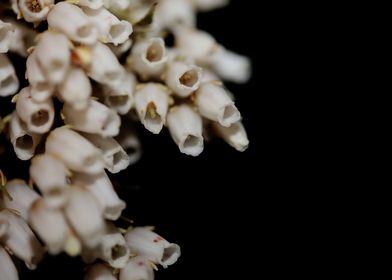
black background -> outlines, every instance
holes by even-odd
[[[249,149],[243,153],[239,153],[218,138],[206,143],[204,152],[197,158],[182,155],[166,131],[157,136],[151,134],[139,127],[144,153],[141,161],[112,179],[125,187],[118,190],[128,205],[124,216],[134,220],[135,225],[154,225],[157,231],[168,240],[179,244],[182,249],[182,256],[176,264],[166,269],[161,268],[156,274],[157,280],[174,279],[224,279],[237,274],[241,275],[238,279],[248,279],[275,257],[272,255],[266,256],[263,250],[271,245],[268,236],[274,235],[272,217],[278,210],[274,205],[279,188],[278,178],[275,179],[275,168],[282,156],[281,152],[274,154],[277,144],[270,145],[274,140],[270,126],[276,116],[272,114],[268,98],[273,92],[266,90],[268,75],[262,74],[263,60],[269,55],[265,50],[269,26],[263,23],[263,13],[257,8],[251,8],[250,1],[233,0],[229,7],[199,15],[198,27],[209,32],[222,44],[233,51],[251,56],[253,65],[253,76],[250,82],[244,85],[227,84],[228,88],[235,94],[237,107],[241,110],[250,141]],[[20,279],[82,279],[84,265],[79,260],[62,255],[48,258],[33,273],[24,269]],[[3,161],[2,168],[6,165]]]

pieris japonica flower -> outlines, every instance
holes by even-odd
[[[176,29],[180,25],[182,25],[194,27],[196,22],[194,10],[190,1],[178,0],[160,0],[158,3],[155,15],[155,23],[159,29],[168,29],[172,30]]]
[[[3,280],[18,280],[18,273],[14,264],[11,258],[5,249],[0,245],[0,266],[1,276]]]
[[[181,253],[180,248],[177,244],[170,243],[166,240],[148,228],[137,227],[130,230],[125,236],[126,241],[130,249],[130,252],[137,254],[146,258],[155,264],[159,264],[166,268],[166,267],[175,263],[179,257]]]
[[[104,232],[105,227],[104,220],[102,216],[98,205],[93,196],[85,189],[79,186],[73,186],[69,191],[69,198],[64,208],[65,214],[72,227],[85,246],[92,248],[97,247]]]
[[[95,133],[101,135],[105,137],[114,136],[119,133],[120,122],[120,118],[114,110],[95,100],[91,100],[88,105],[84,110],[80,110],[76,109],[71,105],[65,104],[62,111],[64,118],[64,123],[71,125],[73,129],[84,132],[91,133]]]
[[[72,67],[64,78],[63,82],[59,85],[58,90],[58,95],[61,100],[69,106],[76,110],[82,110],[86,109],[89,104],[92,91],[91,84],[85,72],[81,68]]]
[[[126,206],[125,202],[120,199],[115,191],[113,186],[109,178],[104,171],[103,172],[95,175],[90,175],[82,173],[75,173],[72,178],[73,184],[81,186],[89,192],[95,199],[102,214],[106,219],[111,220],[117,220],[120,216],[122,211]]]
[[[46,203],[45,199],[42,198],[35,201],[31,207],[29,215],[29,222],[31,226],[38,235],[43,241],[47,247],[50,254],[57,254],[63,251],[68,236],[69,228],[64,215],[60,209],[53,209]]]
[[[8,96],[13,94],[18,90],[19,86],[19,81],[16,75],[15,70],[13,66],[9,60],[4,54],[0,53],[0,97]]]
[[[162,38],[158,37],[156,38],[152,38],[145,40],[141,40],[135,43],[132,49],[132,52],[127,61],[129,67],[137,73],[141,75],[144,80],[150,77],[156,77],[162,74],[166,64],[168,58],[166,54],[165,44]]]
[[[7,220],[8,224],[8,228],[6,233],[0,239],[0,244],[4,245],[11,250],[12,253],[20,259],[25,262],[26,266],[31,269],[35,269],[37,265],[41,260],[44,254],[44,250],[37,239],[25,220],[18,215],[7,209],[5,209],[0,211],[0,220]]]
[[[12,42],[15,35],[15,30],[12,24],[10,23],[5,22],[0,19],[0,53],[7,53],[10,48]]]
[[[195,65],[189,65],[185,63],[181,62],[174,61],[174,62],[168,64],[168,67],[166,75],[166,83],[173,92],[180,97],[186,97],[199,88],[202,77],[202,69]]]
[[[223,138],[226,142],[237,150],[241,152],[245,151],[247,148],[249,144],[249,140],[248,139],[247,134],[243,125],[241,122],[237,122],[228,127],[224,127],[218,123],[213,123],[213,128],[218,135],[219,136]]]
[[[18,213],[23,219],[28,220],[29,211],[33,203],[41,197],[33,190],[22,180],[12,180],[7,183],[5,187],[9,195],[10,196],[4,196],[2,200],[0,200],[0,205],[4,208],[12,209]]]
[[[41,134],[45,133],[49,131],[53,123],[54,117],[54,110],[53,103],[52,99],[47,99],[41,102],[36,102],[32,97],[30,88],[26,87],[19,92],[16,103],[16,112],[18,116],[22,121],[26,123],[27,129],[33,133]]]
[[[70,53],[68,40],[66,36],[60,33],[57,33],[48,31],[40,35],[38,44],[34,50],[36,54],[36,59],[38,60],[42,70],[48,81],[54,84],[58,84],[63,80],[66,73],[70,65]]]
[[[160,84],[148,83],[150,84],[140,85],[135,94],[135,107],[139,117],[145,128],[155,134],[158,134],[161,130],[166,121],[166,116],[168,111],[168,107],[169,99],[168,93],[164,86]]]
[[[18,0],[18,4],[19,12],[27,22],[38,23],[46,19],[46,18],[51,6],[54,4],[54,0]]]
[[[66,203],[68,196],[68,188],[69,188],[67,180],[71,174],[63,162],[62,162],[57,158],[50,154],[43,154],[36,156],[32,159],[29,172],[31,180],[35,183],[38,188],[44,196],[47,205],[53,208],[57,208],[61,207]]]
[[[24,160],[29,160],[34,156],[36,147],[37,147],[41,140],[42,136],[38,134],[30,132],[27,128],[26,124],[19,118],[15,111],[11,116],[9,128],[9,132],[10,140],[13,146],[15,154],[19,159]]]
[[[84,280],[117,280],[117,277],[114,275],[113,270],[109,265],[102,263],[97,263],[88,267]]]
[[[104,3],[104,0],[78,0],[76,3],[80,6],[87,7],[93,9],[98,9],[102,7]]]
[[[131,258],[127,263],[125,267],[120,270],[119,279],[120,280],[153,280],[154,278],[154,272],[151,264],[147,258],[140,256],[136,256],[138,257]]]
[[[218,122],[223,126],[227,127],[241,119],[241,116],[238,110],[229,96],[221,86],[213,82],[208,83],[203,83],[197,91],[195,97],[195,103],[201,115],[206,118]]]
[[[202,132],[203,128],[202,119],[200,115],[191,107],[188,105],[180,105],[180,106],[172,108],[168,115],[167,120],[167,124],[171,135],[174,141],[179,147],[180,151],[188,155],[195,156],[199,155],[203,150],[204,148]]]
[[[104,8],[95,9],[85,8],[83,10],[89,18],[94,25],[98,31],[98,37],[102,42],[107,43],[112,43],[116,46],[125,42],[129,37],[133,31],[132,26],[128,21],[122,20],[121,21],[114,15]]]
[[[135,163],[141,158],[142,154],[142,149],[141,144],[139,138],[135,135],[135,131],[131,129],[127,128],[126,130],[125,128],[121,130],[120,135],[116,138],[119,143],[123,148],[127,154],[129,159],[129,164],[131,165]]]
[[[72,40],[79,43],[84,44],[94,44],[96,41],[98,36],[98,32],[93,23],[89,19],[87,15],[78,7],[74,5],[70,4],[66,2],[59,2],[53,7],[48,15],[47,20],[50,27],[58,31],[63,33],[67,36]]]
[[[6,17],[6,22],[8,22],[12,24],[14,31],[12,38],[12,41],[10,45],[10,51],[15,53],[19,55],[24,58],[28,56],[28,54],[27,50],[34,45],[34,40],[38,34],[36,30],[28,28],[29,27],[16,20],[15,19]]]
[[[45,147],[46,153],[50,154],[59,159],[71,170],[75,171],[84,172],[91,174],[96,174],[102,172],[104,167],[104,163],[101,151],[82,136],[76,132],[66,127],[61,127],[52,131],[47,138]]]

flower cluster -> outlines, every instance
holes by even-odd
[[[203,151],[205,135],[210,133],[218,136],[239,151],[245,151],[249,142],[232,94],[223,85],[222,80],[243,84],[250,78],[250,62],[248,58],[234,53],[224,48],[209,34],[196,28],[196,12],[210,10],[227,4],[228,0],[71,0],[65,1],[43,0],[10,0],[0,4],[0,97],[11,96],[16,108],[13,113],[0,119],[0,132],[8,137],[18,158],[25,161],[30,159],[29,184],[22,180],[7,180],[1,171],[0,216],[0,269],[4,280],[18,279],[18,274],[9,255],[13,254],[26,263],[27,268],[34,269],[46,252],[57,254],[64,251],[71,256],[81,255],[85,263],[91,263],[84,279],[153,279],[156,265],[168,266],[174,263],[180,255],[180,246],[168,242],[148,228],[135,227],[124,230],[114,224],[127,204],[118,197],[106,172],[117,173],[137,161],[141,156],[140,142],[128,125],[132,122],[140,122],[150,133],[159,134],[165,126],[181,152],[195,157]],[[8,56],[9,51],[25,59],[28,86],[21,89],[17,74],[19,70]],[[170,33],[174,38],[174,46],[165,46],[165,39]]]

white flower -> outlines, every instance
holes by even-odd
[[[60,160],[49,154],[43,154],[36,156],[32,159],[29,172],[31,180],[35,183],[41,192],[43,194],[47,204],[52,208],[62,207],[66,202],[68,194],[67,192],[68,188],[67,178],[70,174],[70,173],[64,164]]]
[[[182,62],[175,61],[168,64],[168,68],[166,74],[166,83],[173,91],[177,95],[181,97],[187,97],[193,92],[197,90],[200,84],[202,77],[202,69],[195,65],[189,65]]]
[[[11,23],[9,23],[5,22],[0,19],[0,53],[4,53],[8,52],[9,49],[15,35],[15,29]]]
[[[92,195],[88,191],[81,187],[77,186],[70,187],[69,199],[64,209],[67,219],[84,245],[91,248],[98,246],[104,231],[104,221],[98,206]]]
[[[129,157],[123,149],[115,139],[110,137],[103,137],[99,135],[95,134],[88,134],[86,133],[82,135],[98,148],[100,149],[103,155],[103,159],[105,163],[105,168],[107,168],[109,172],[113,173],[117,173],[127,168],[129,164]]]
[[[203,141],[202,131],[203,129],[201,116],[193,110],[190,106],[186,105],[181,105],[174,108],[169,112],[167,119],[167,124],[171,135],[176,144],[178,145],[181,152],[192,156],[196,156],[200,154],[203,150],[204,146]]]
[[[9,60],[6,55],[0,53],[0,97],[3,97],[11,95],[16,93],[19,87],[19,81],[16,75],[15,70],[13,66]]]
[[[142,76],[143,79],[147,79],[149,77],[156,77],[162,74],[168,58],[166,54],[165,44],[162,38],[158,37],[136,42],[132,49],[131,55],[128,57],[127,62],[130,68]]]
[[[72,40],[82,44],[94,44],[97,40],[98,33],[94,25],[90,21],[88,17],[83,12],[80,8],[74,5],[68,3],[64,1],[56,4],[49,13],[47,19],[49,26],[54,29],[64,33]]]
[[[171,30],[175,29],[180,25],[192,26],[193,28],[196,24],[196,16],[193,9],[192,5],[189,1],[179,0],[162,0],[158,2],[158,3],[154,17],[155,23],[158,28],[162,30],[167,29]]]
[[[154,280],[154,272],[152,266],[149,261],[145,258],[140,256],[138,256],[129,260],[126,266],[120,270],[119,280]]]
[[[101,135],[105,137],[115,136],[119,133],[119,129],[121,122],[120,118],[114,110],[110,109],[103,104],[95,100],[91,100],[88,106],[83,110],[77,110],[71,105],[65,104],[62,111],[64,118],[64,122],[67,124],[72,125],[72,128],[79,131],[90,133],[95,133]]]
[[[117,86],[122,80],[124,73],[124,69],[118,61],[117,57],[113,54],[109,47],[101,43],[97,43],[92,50],[92,57],[91,64],[88,71],[89,76],[93,79],[99,83],[112,87]]]
[[[3,247],[0,244],[0,268],[2,280],[19,280],[18,273],[14,264],[11,258]]]
[[[62,101],[69,105],[76,110],[83,110],[88,106],[92,92],[92,89],[90,81],[87,76],[85,72],[80,68],[72,67],[69,71],[62,83],[58,88],[58,94]]]
[[[175,39],[176,47],[181,51],[187,55],[195,59],[199,63],[204,64],[208,62],[213,54],[218,50],[218,46],[215,40],[211,35],[206,32],[190,28],[184,28],[186,27],[176,29],[175,34]]]
[[[196,93],[195,98],[195,103],[197,106],[200,114],[204,117],[211,120],[219,122],[223,126],[227,127],[241,119],[241,115],[240,113],[229,96],[221,86],[213,82],[202,84]]]
[[[36,57],[40,64],[42,70],[48,80],[49,81],[56,84],[60,83],[63,79],[70,65],[70,53],[68,40],[66,36],[62,34],[48,31],[40,35],[38,44],[34,50]]]
[[[98,204],[100,211],[106,219],[115,220],[119,218],[122,212],[126,206],[125,202],[120,199],[115,191],[111,182],[105,172],[95,175],[91,175],[80,173],[74,174],[73,181],[75,185],[81,186],[87,190],[96,200]]]
[[[143,85],[139,86],[139,88],[135,93],[135,107],[138,114],[140,120],[147,130],[157,135],[162,129],[166,121],[166,117],[168,109],[169,98],[166,90],[163,85],[159,84],[150,83]]]
[[[224,127],[222,126],[218,123],[213,123],[213,127],[216,133],[226,141],[226,142],[237,150],[241,152],[245,151],[248,148],[249,142],[245,129],[242,123],[238,122],[233,124],[229,127]]]
[[[237,54],[226,49],[221,46],[218,51],[211,57],[210,63],[213,70],[224,80],[225,80],[237,83],[246,83],[250,79],[251,73],[251,63],[249,58],[245,56]]]
[[[113,274],[113,270],[109,265],[102,263],[98,263],[89,267],[86,274],[84,278],[84,280],[117,280],[117,277]]]
[[[40,199],[35,201],[31,208],[29,215],[29,222],[32,228],[39,236],[43,241],[47,247],[50,254],[57,254],[61,252],[64,248],[68,235],[69,228],[66,221],[61,209],[54,209],[47,205],[44,199]]]
[[[126,265],[129,258],[129,249],[123,236],[120,232],[114,225],[110,223],[106,223],[105,228],[105,232],[101,238],[100,245],[97,251],[97,257],[109,263],[112,267],[117,268],[122,268]]]
[[[87,140],[76,132],[65,127],[61,127],[52,131],[47,138],[45,147],[46,153],[50,154],[61,160],[68,168],[75,171],[84,172],[91,174],[96,174],[102,172],[104,167],[104,164],[100,150],[93,145]]]
[[[132,74],[127,72],[124,76],[123,74],[122,82],[118,84],[114,87],[110,87],[104,86],[102,89],[104,97],[105,104],[111,108],[116,110],[119,114],[123,115],[127,114],[130,110],[134,102],[133,92],[135,88],[136,82],[136,77]]]
[[[151,261],[156,264],[161,264],[165,269],[169,265],[174,264],[181,255],[180,247],[176,244],[170,243],[166,240],[154,232],[147,228],[139,227],[132,229],[126,233],[125,238],[128,245],[130,249],[130,253],[134,253],[139,255],[145,257]]]
[[[51,98],[45,100],[41,102],[37,102],[32,99],[30,88],[26,87],[19,92],[18,97],[16,103],[16,111],[20,119],[26,123],[27,129],[33,133],[41,134],[45,133],[49,131],[53,123],[54,119],[54,111],[53,102]]]
[[[25,262],[26,266],[30,269],[35,269],[37,265],[42,258],[44,254],[44,250],[24,219],[12,212],[6,209],[0,211],[0,220],[7,220],[9,225],[7,232],[4,236],[1,237],[0,242],[6,246],[20,259]]]
[[[28,214],[31,206],[36,200],[41,197],[31,188],[27,185],[24,181],[15,179],[16,180],[9,181],[5,186],[7,191],[12,199],[6,196],[4,196],[3,200],[0,200],[0,205],[4,208],[12,209],[17,211],[20,216],[27,221],[28,219]]]
[[[132,25],[128,21],[122,20],[120,21],[116,16],[111,13],[105,8],[93,9],[85,8],[84,11],[91,21],[95,26],[97,28],[100,40],[105,43],[112,43],[116,46],[125,42],[133,32]]]
[[[16,53],[21,56],[25,58],[29,55],[28,54],[27,50],[35,44],[34,40],[37,35],[37,31],[31,28],[29,28],[20,22],[10,18],[6,18],[7,22],[13,23],[12,24],[14,28],[14,34],[12,42],[10,46],[10,51]]]
[[[29,132],[27,128],[25,123],[23,123],[15,112],[14,112],[11,117],[10,125],[9,130],[10,140],[13,146],[16,155],[19,159],[24,160],[28,160],[34,156],[35,150],[41,140],[42,136],[38,134]]]
[[[36,1],[28,0],[19,0],[18,3],[19,10],[23,17],[27,22],[38,23],[44,20],[46,20],[46,18],[51,6],[54,4],[54,0],[34,0]]]
[[[51,97],[54,91],[55,87],[54,83],[49,82],[45,75],[37,58],[37,54],[38,53],[34,52],[28,56],[26,63],[26,77],[29,81],[30,85],[30,90],[32,98],[37,102],[41,102]]]
[[[116,46],[111,44],[109,46],[111,50],[116,56],[116,57],[120,57],[121,56],[127,52],[131,49],[133,43],[132,39],[128,38],[125,42],[121,44]]]

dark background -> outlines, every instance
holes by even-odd
[[[269,56],[264,47],[269,27],[263,24],[263,14],[256,8],[252,9],[249,4],[251,1],[232,0],[229,7],[199,15],[199,27],[209,32],[222,44],[233,51],[251,56],[253,65],[253,76],[250,82],[244,85],[227,84],[228,88],[235,94],[237,107],[241,110],[250,141],[249,149],[243,153],[239,153],[218,138],[206,143],[204,152],[197,158],[182,155],[166,131],[157,136],[151,134],[139,127],[144,153],[140,162],[113,178],[121,185],[127,186],[118,190],[128,206],[124,216],[134,220],[135,225],[154,225],[157,231],[168,240],[180,244],[182,251],[182,256],[176,264],[165,270],[161,268],[156,274],[157,280],[174,279],[224,279],[236,274],[242,275],[237,279],[246,279],[266,263],[264,248],[271,245],[266,234],[273,235],[271,216],[280,210],[273,206],[277,191],[271,189],[279,186],[273,170],[279,161],[280,153],[276,153],[276,158],[270,156],[276,147],[270,145],[274,136],[269,128],[276,115],[265,113],[270,111],[267,95],[274,94],[265,90],[268,77],[261,73],[262,59]],[[20,279],[82,279],[83,264],[78,260],[64,256],[47,258],[33,273],[24,269]],[[269,138],[269,144],[263,140]],[[275,258],[270,254],[269,259]]]

